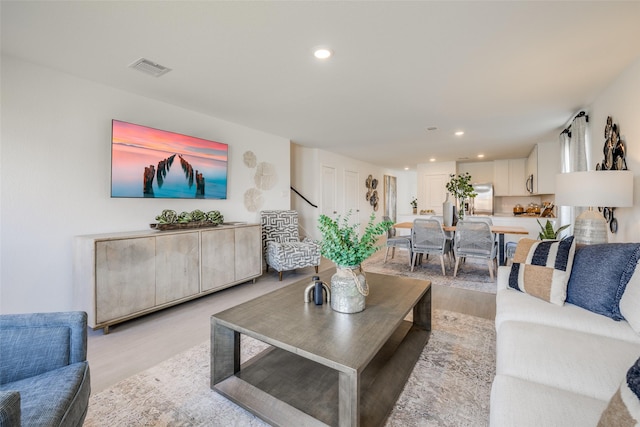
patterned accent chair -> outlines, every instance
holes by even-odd
[[[299,268],[314,266],[317,274],[320,261],[320,244],[307,237],[300,241],[298,229],[298,213],[293,210],[267,210],[261,212],[262,235],[263,251],[265,258],[267,272],[270,266],[279,272],[279,280],[282,280],[282,272]]]
[[[88,409],[90,390],[90,374],[87,359],[87,314],[83,312],[65,312],[61,313],[10,314],[0,315],[0,426],[61,426],[78,427],[82,426]]]

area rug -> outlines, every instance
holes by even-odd
[[[491,279],[486,261],[479,259],[467,258],[459,267],[457,277],[453,278],[453,268],[448,265],[445,257],[446,276],[443,277],[439,256],[431,256],[423,261],[421,265],[416,265],[412,273],[406,250],[397,250],[392,260],[390,251],[386,264],[384,260],[386,248],[383,248],[366,260],[362,265],[365,272],[388,274],[429,280],[434,284],[496,294],[496,279]]]
[[[489,400],[491,383],[495,373],[495,337],[493,321],[437,309],[433,315],[433,328],[430,338],[386,423],[389,427],[425,426],[487,426],[489,418]],[[131,377],[91,397],[85,425],[87,427],[104,426],[268,426],[264,422],[210,389],[209,384],[209,342],[207,341],[141,373]],[[241,361],[246,360],[266,347],[264,343],[242,336]]]

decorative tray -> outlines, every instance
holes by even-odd
[[[206,228],[217,227],[219,224],[206,221],[194,221],[196,222],[180,223],[174,223],[168,224],[154,223],[150,224],[150,228],[161,231],[172,230],[189,229]]]

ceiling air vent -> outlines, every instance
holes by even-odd
[[[149,74],[155,77],[159,77],[165,74],[171,70],[171,69],[144,58],[141,58],[129,65],[129,68],[135,69],[144,73]]]

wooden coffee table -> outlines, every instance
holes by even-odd
[[[334,312],[327,303],[318,307],[313,303],[304,303],[304,289],[311,282],[309,278],[211,316],[211,388],[271,424],[279,426],[376,426],[384,424],[429,337],[431,326],[431,290],[429,281],[370,273],[366,273],[370,291],[364,312],[352,314]],[[240,366],[240,333],[255,338],[273,346]],[[321,273],[321,279],[328,283],[334,271]],[[404,319],[412,312],[413,322]]]

